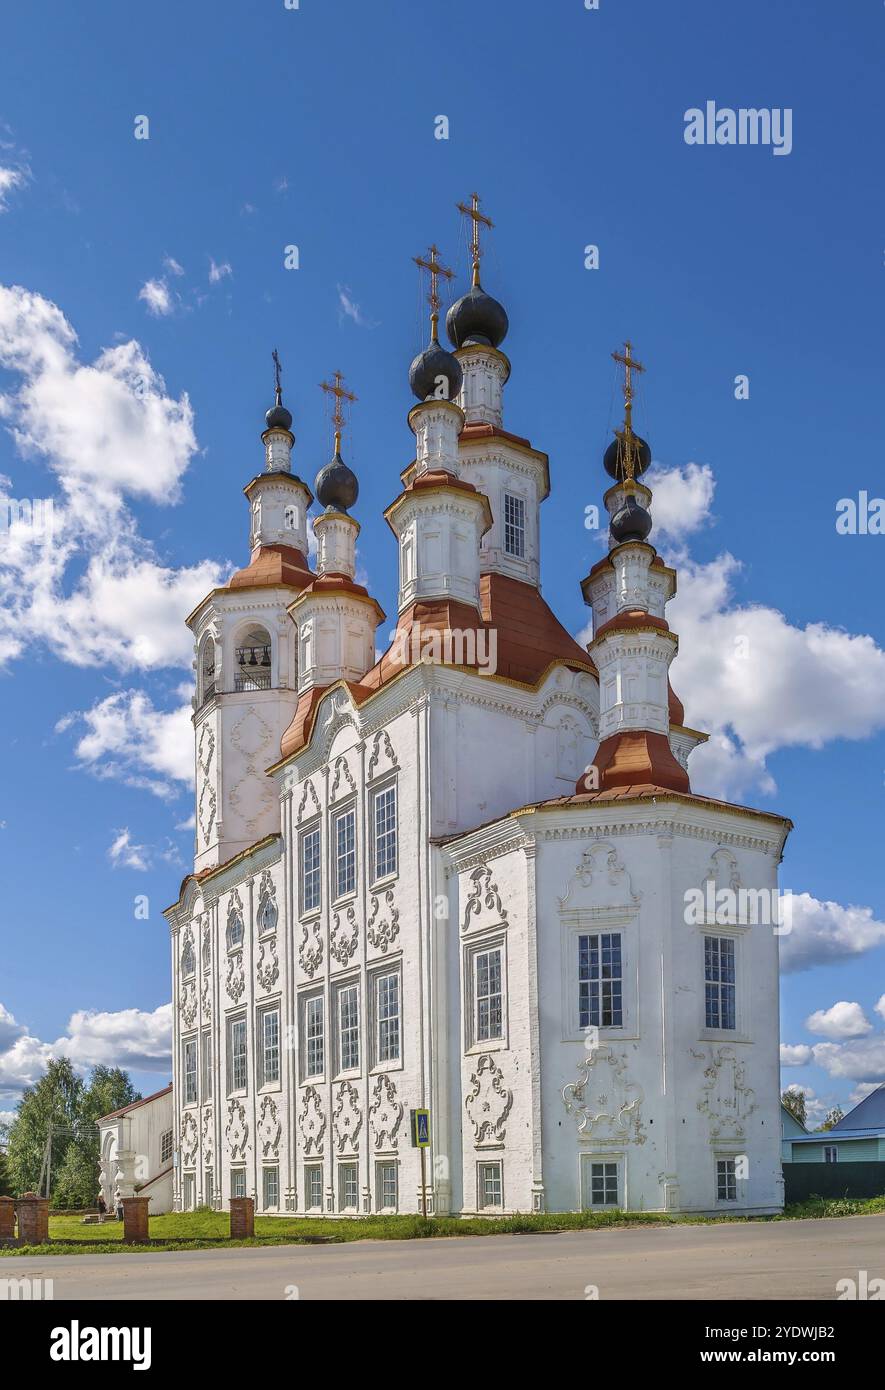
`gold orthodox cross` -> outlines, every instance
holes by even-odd
[[[628,481],[633,482],[635,465],[634,452],[634,436],[632,428],[632,406],[634,391],[632,380],[632,372],[645,373],[645,366],[632,357],[632,343],[626,339],[623,353],[615,351],[611,354],[614,360],[623,365],[625,370],[623,389],[625,408],[624,430],[615,432],[623,447],[622,454],[624,471]]]
[[[275,347],[272,353],[272,359],[274,363],[275,389],[276,401],[277,405],[281,404],[281,365],[278,352]]]
[[[428,299],[432,309],[431,321],[432,327],[432,340],[437,342],[437,329],[439,316],[440,300],[438,291],[439,277],[449,280],[454,279],[454,272],[443,265],[439,260],[440,253],[435,244],[430,246],[427,259],[420,257],[413,258],[416,265],[430,273],[430,292]]]
[[[484,226],[490,229],[495,225],[490,219],[479,211],[480,197],[475,191],[470,195],[471,201],[470,207],[461,202],[456,205],[459,211],[472,220],[472,242],[473,286],[479,286],[479,261],[482,253],[480,243],[480,225]]]
[[[338,371],[333,373],[334,383],[320,382],[321,389],[335,397],[335,404],[332,420],[335,430],[335,449],[337,453],[340,449],[341,433],[345,424],[342,402],[345,400],[353,404],[358,398],[343,386],[343,374]]]

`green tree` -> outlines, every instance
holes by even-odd
[[[806,1121],[806,1101],[804,1093],[798,1090],[790,1088],[782,1093],[781,1100],[784,1107],[804,1128]]]
[[[844,1117],[844,1113],[839,1105],[828,1112],[825,1120],[818,1128],[820,1132],[828,1132]]]
[[[12,1187],[9,1175],[5,1149],[0,1149],[0,1196],[13,1196]]]
[[[68,1146],[59,1169],[53,1176],[52,1189],[52,1206],[58,1208],[76,1208],[93,1206],[96,1202],[98,1189],[98,1144],[87,1141],[83,1143],[75,1141]]]
[[[68,1058],[50,1059],[45,1073],[35,1085],[26,1089],[19,1104],[16,1117],[10,1126],[7,1156],[10,1177],[15,1194],[37,1190],[50,1125],[60,1130],[72,1130],[77,1119],[84,1085],[76,1075]],[[60,1133],[53,1140],[53,1171],[58,1171],[71,1141],[71,1134]]]

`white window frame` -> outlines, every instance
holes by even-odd
[[[505,491],[503,495],[502,546],[505,556],[518,560],[526,560],[528,533],[526,498],[518,493]],[[508,538],[511,534],[518,539],[520,549],[512,549],[508,544]],[[516,513],[515,517],[509,514],[511,510],[509,504],[513,504],[512,510]]]
[[[358,887],[357,834],[357,814],[355,802],[334,814],[332,821],[332,870],[334,886],[333,901],[338,902],[354,896]],[[346,849],[342,855],[339,845],[339,828],[343,822],[352,822],[353,848]],[[341,874],[342,864],[347,864],[352,858],[352,878],[348,875],[347,886],[341,887]]]
[[[323,1211],[324,1180],[323,1175],[323,1166],[321,1162],[305,1163],[304,1168],[305,1200],[305,1211]],[[315,1204],[312,1200],[312,1179],[319,1174],[318,1191],[318,1199]]]
[[[624,933],[620,928],[612,927],[599,928],[589,927],[574,932],[572,945],[575,952],[576,994],[575,1006],[578,1028],[583,1035],[590,1028],[623,1032],[625,1013],[625,966]],[[598,984],[598,1017],[594,1020],[592,1013],[591,993],[588,989],[588,1016],[586,1020],[582,1018],[581,1001],[581,987],[583,983],[592,984],[594,977],[590,976],[584,981],[581,977],[581,964],[582,942],[585,938],[591,942],[588,950],[593,950],[592,941],[597,940],[596,949],[599,953],[598,972],[595,978]],[[612,949],[611,941],[614,937],[617,941],[619,972],[618,977],[610,976],[610,983],[616,978],[619,986],[617,993],[611,989],[609,997],[609,1021],[605,1022],[606,1011],[604,996],[605,982],[603,956],[604,951]],[[615,999],[621,1017],[614,1021]]]
[[[196,1173],[191,1171],[183,1173],[182,1184],[182,1211],[191,1211],[195,1209],[196,1205]]]
[[[372,1069],[383,1071],[401,1068],[403,1064],[403,1007],[402,972],[399,964],[371,970],[368,977],[371,993]],[[395,980],[397,1013],[386,1020],[382,1015],[381,983],[392,978]],[[383,1024],[395,1017],[397,1026],[396,1050],[387,1056],[383,1056],[384,1048],[382,1040]]]
[[[242,1094],[248,1090],[249,1068],[248,1043],[248,1022],[245,1012],[228,1017],[226,1021],[227,1047],[228,1095]],[[237,1072],[238,1068],[239,1050],[234,1048],[235,1030],[238,1036],[240,1024],[243,1032],[242,1067],[242,1080],[240,1084]]]
[[[245,916],[243,910],[234,907],[233,900],[229,901],[226,922],[225,939],[228,954],[234,954],[243,948],[245,937]],[[239,935],[235,938],[232,934],[232,915],[239,925]]]
[[[704,968],[703,974],[704,988],[703,994],[704,1028],[706,1032],[734,1037],[738,1033],[739,1011],[739,941],[732,935],[723,935],[712,928],[704,928],[702,941]],[[731,947],[731,959],[733,978],[732,982],[710,981],[707,976],[707,941],[715,942],[720,976],[721,972],[722,943],[726,941]],[[715,1024],[708,1022],[707,1001],[708,986],[716,986],[719,1022]],[[723,987],[732,989],[732,1025],[723,1024],[721,1020],[723,1016],[722,1002],[723,998]]]
[[[624,1166],[620,1155],[612,1153],[594,1153],[581,1155],[581,1206],[583,1210],[625,1210],[625,1196],[623,1180]],[[615,1202],[608,1201],[612,1176],[610,1170],[614,1168]],[[604,1201],[594,1201],[594,1196],[601,1191]],[[602,1168],[601,1172],[594,1171]]]
[[[737,1167],[737,1159],[735,1155],[717,1153],[715,1157],[716,1205],[721,1204],[730,1207],[738,1204],[739,1198]],[[724,1176],[726,1193],[730,1187],[733,1191],[733,1196],[722,1196],[722,1180]],[[726,1173],[722,1172],[722,1166],[726,1164]],[[727,1170],[727,1165],[731,1165],[731,1171]]]
[[[279,1168],[277,1164],[262,1166],[262,1211],[280,1211],[280,1185]],[[272,1182],[275,1187],[275,1201],[268,1201],[268,1189]]]
[[[503,1159],[484,1159],[477,1162],[476,1169],[476,1196],[477,1210],[499,1212],[504,1210],[504,1184]],[[495,1202],[487,1200],[486,1174],[493,1182],[495,1170],[497,1171],[497,1188],[500,1200]]]
[[[375,1169],[376,1191],[376,1211],[394,1214],[398,1209],[398,1165],[396,1159],[391,1158],[377,1159]],[[393,1202],[385,1199],[390,1195],[389,1188],[385,1193],[385,1174],[389,1177],[392,1172]]]
[[[509,998],[506,938],[504,933],[471,941],[465,948],[465,993],[468,1005],[464,1015],[467,1028],[466,1051],[491,1051],[507,1049],[508,1043],[508,1006]],[[501,1036],[481,1038],[479,1025],[478,966],[479,958],[496,951],[500,953],[501,997]]]
[[[160,1166],[173,1162],[172,1161],[174,1146],[174,1136],[172,1128],[162,1132],[160,1138]]]
[[[305,1082],[321,1079],[325,1076],[327,1060],[327,1037],[325,999],[322,989],[314,989],[309,991],[303,991],[300,996],[301,1080]],[[317,1070],[312,1065],[312,1053],[314,1060],[321,1060],[322,1066]],[[315,1026],[317,1017],[319,1021],[319,1030]]]
[[[372,884],[379,884],[396,877],[398,873],[398,789],[396,780],[392,780],[372,789],[370,795],[370,816],[372,857]],[[392,796],[392,826],[388,825],[379,832],[378,819],[379,799]],[[392,844],[392,851],[382,855],[379,865],[379,844],[389,840]]]
[[[359,1166],[357,1161],[348,1160],[338,1164],[338,1207],[340,1212],[351,1212],[359,1210]],[[354,1201],[352,1205],[346,1201],[346,1185],[345,1174],[352,1175],[353,1181]]]
[[[231,1197],[244,1197],[248,1196],[247,1187],[246,1167],[232,1167],[230,1171]],[[238,1191],[239,1186],[242,1190]]]
[[[322,911],[322,831],[320,823],[317,821],[299,831],[299,893],[300,915],[304,916]],[[309,870],[305,847],[308,842],[313,842],[315,836],[316,860],[314,865],[312,858]],[[311,875],[311,887],[315,887],[315,901],[308,903],[306,891],[307,877],[309,871]]]
[[[282,1074],[282,1020],[280,1004],[278,1002],[259,1008],[257,1018],[257,1033],[259,1080],[259,1089],[280,1089]],[[276,1017],[276,1076],[268,1075],[268,1053],[273,1050],[274,1044],[269,1045],[266,1032],[268,1020]]]
[[[838,1145],[826,1144],[823,1147],[823,1161],[826,1163],[838,1163]]]
[[[188,1106],[198,1104],[198,1043],[196,1035],[182,1041],[182,1068],[184,1104]]]
[[[360,1072],[362,1057],[362,1042],[361,1035],[362,1013],[359,980],[353,978],[336,984],[334,992],[335,1038],[336,1052],[336,1074],[356,1074]],[[345,1026],[342,1010],[345,997],[355,999],[355,1020],[351,1017]],[[355,1045],[356,1061],[353,1060],[353,1049]]]
[[[200,1054],[202,1100],[204,1104],[213,1098],[214,1080],[213,1057],[213,1037],[211,1029],[203,1029],[200,1036],[201,1041]]]
[[[214,1172],[212,1167],[207,1167],[204,1171],[204,1187],[205,1205],[212,1209],[214,1202]]]

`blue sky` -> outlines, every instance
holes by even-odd
[[[809,1088],[818,1109],[885,1078],[885,901],[881,877],[885,639],[880,599],[884,537],[836,534],[837,500],[884,492],[880,417],[883,192],[870,163],[879,132],[883,7],[754,1],[730,8],[699,0],[497,5],[451,0],[442,13],[354,0],[131,6],[50,2],[6,15],[0,73],[0,385],[0,467],[10,498],[54,498],[57,527],[49,553],[23,540],[0,551],[3,928],[0,1006],[0,1112],[57,1043],[79,1060],[129,1062],[142,1088],[164,1085],[168,947],[162,908],[175,898],[191,846],[186,701],[191,655],[183,617],[216,577],[247,558],[247,514],[241,488],[261,464],[261,416],[271,401],[270,348],[281,350],[286,401],[295,416],[297,470],[310,481],[329,453],[329,424],[318,382],[339,367],[359,397],[345,449],[360,478],[360,561],[387,613],[395,612],[395,544],[381,517],[410,455],[408,364],[427,336],[413,257],[434,238],[466,287],[466,243],[454,204],[478,187],[495,224],[482,277],[511,313],[506,424],[550,453],[554,490],[543,511],[544,594],[574,633],[587,625],[578,582],[601,552],[583,514],[605,491],[600,459],[616,418],[611,350],[629,335],[647,368],[638,415],[659,475],[656,542],[681,568],[671,620],[684,645],[672,674],[691,721],[716,735],[691,768],[696,786],[793,817],[782,882],[802,897],[783,998],[784,1079]],[[683,113],[710,100],[722,106],[792,109],[793,149],[686,145]],[[599,246],[599,270],[584,269],[585,245]],[[749,376],[749,400],[735,400],[736,375]],[[148,895],[149,919],[135,920],[135,896]],[[301,269],[284,269],[285,247],[295,244]],[[149,117],[150,139],[133,138],[138,115]],[[449,117],[449,140],[434,138],[436,116]],[[735,665],[735,638],[747,637],[748,657]]]

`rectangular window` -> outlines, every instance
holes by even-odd
[[[375,792],[373,798],[374,849],[373,853],[374,879],[378,880],[397,873],[397,807],[396,786],[392,785]]]
[[[309,1078],[323,1075],[325,1066],[324,1043],[324,1002],[322,994],[314,994],[305,999],[304,1006],[304,1037],[305,1043],[304,1060],[304,1077]]]
[[[160,1144],[160,1162],[162,1166],[172,1161],[173,1147],[173,1132],[171,1129],[162,1133]]]
[[[482,1163],[478,1165],[478,1207],[483,1208],[500,1208],[503,1204],[502,1162],[496,1162]]]
[[[279,1167],[264,1167],[262,1174],[262,1193],[264,1210],[277,1210],[279,1206]]]
[[[736,1160],[731,1158],[717,1160],[717,1200],[733,1202],[737,1200],[736,1169]]]
[[[306,1209],[311,1210],[322,1210],[323,1202],[323,1170],[321,1165],[317,1164],[305,1165],[305,1170]]]
[[[378,1209],[382,1211],[395,1211],[398,1203],[397,1170],[396,1161],[386,1161],[376,1164],[376,1200]]]
[[[357,984],[339,988],[337,1000],[338,1012],[339,1058],[339,1071],[358,1070],[360,1065],[359,1032],[359,996]]]
[[[705,964],[705,1015],[706,1027],[712,1029],[736,1029],[735,966],[735,944],[734,939],[704,936]]]
[[[184,1099],[185,1104],[193,1104],[197,1102],[197,1044],[196,1039],[191,1039],[184,1042],[183,1049]]]
[[[356,890],[356,853],[355,830],[355,810],[351,809],[338,816],[335,821],[335,895],[337,899]]]
[[[343,1211],[348,1210],[356,1210],[358,1206],[358,1167],[356,1163],[344,1163],[339,1165],[338,1173],[339,1181],[339,1209]]]
[[[578,1000],[579,1026],[583,1029],[591,1027],[621,1027],[623,1021],[621,933],[596,933],[578,935]]]
[[[192,1211],[195,1207],[195,1192],[196,1188],[195,1179],[196,1175],[192,1172],[184,1173],[183,1180],[183,1194],[182,1198],[183,1208],[186,1211]]]
[[[201,1038],[202,1080],[202,1097],[204,1103],[213,1097],[213,1070],[212,1037],[211,1031],[203,1031]]]
[[[838,1160],[838,1151],[837,1146],[824,1146],[824,1163],[836,1163]]]
[[[617,1207],[619,1203],[618,1163],[614,1162],[591,1162],[590,1166],[590,1206],[600,1206]]]
[[[248,1074],[247,1067],[247,1027],[245,1018],[241,1017],[228,1020],[229,1091],[246,1090]]]
[[[519,558],[525,558],[525,504],[523,499],[506,493],[504,499],[504,546],[506,554]]]
[[[208,1167],[205,1171],[205,1204],[211,1208],[214,1202],[214,1185],[213,1170]]]
[[[502,950],[498,947],[487,951],[479,952],[474,956],[475,1040],[479,1042],[503,1038],[503,995]]]
[[[280,1079],[280,1008],[266,1009],[259,1016],[261,1054],[260,1065],[261,1069],[260,1084],[265,1085],[278,1083]]]
[[[305,832],[301,839],[301,912],[306,913],[321,908],[321,854],[320,831],[318,826]]]
[[[245,1169],[239,1168],[237,1169],[231,1169],[231,1196],[235,1198],[246,1197],[247,1193],[246,1188],[246,1174]]]
[[[396,1061],[400,1060],[400,984],[398,972],[378,974],[375,978],[376,1043],[376,1063]]]

